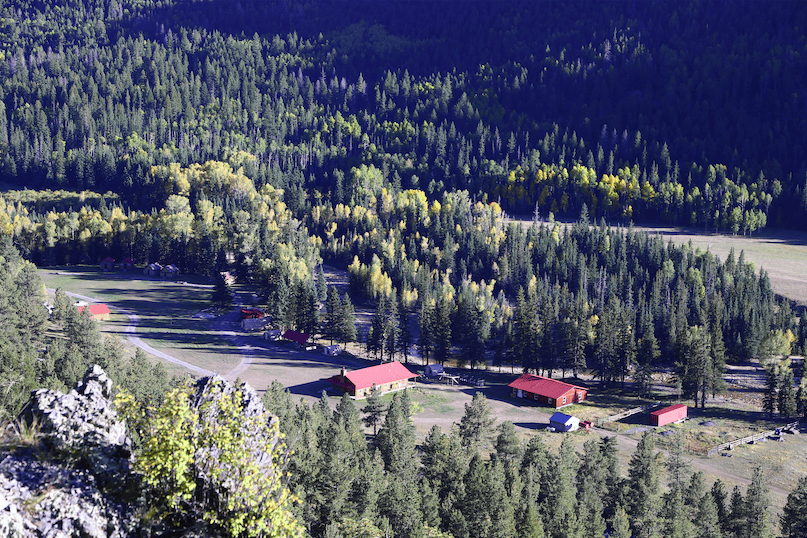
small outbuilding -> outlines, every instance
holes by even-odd
[[[108,272],[113,270],[115,265],[115,259],[111,257],[107,257],[101,261],[100,265],[100,269],[104,272]]]
[[[336,356],[342,354],[342,347],[337,344],[326,346],[322,349],[324,354],[330,356]]]
[[[87,306],[79,306],[78,309],[79,314],[82,314],[86,307],[89,311],[90,318],[96,321],[108,321],[110,318],[111,312],[107,305],[103,304],[94,304]]]
[[[444,369],[442,365],[438,363],[434,363],[436,364],[431,364],[426,366],[424,372],[425,377],[430,378],[434,378],[438,377],[444,373]]]
[[[179,271],[178,267],[173,264],[169,264],[164,266],[161,272],[162,278],[173,279],[178,277]]]
[[[282,331],[278,329],[271,329],[273,330],[266,331],[264,334],[264,338],[271,341],[275,341],[279,340],[282,336]]]
[[[302,346],[306,346],[310,338],[310,334],[302,333],[292,330],[287,330],[283,335],[284,339],[297,343]]]
[[[246,318],[241,320],[241,326],[242,330],[247,331],[256,331],[260,330],[263,331],[269,324],[270,320],[267,318]]]
[[[539,402],[552,406],[557,409],[564,406],[580,402],[586,399],[588,390],[584,388],[566,383],[558,380],[530,374],[524,374],[508,385],[511,389],[511,396]]]
[[[553,428],[557,431],[564,432],[570,432],[579,429],[580,422],[579,418],[559,412],[555,412],[550,419],[549,426]]]
[[[134,269],[134,262],[131,257],[126,257],[120,262],[120,266],[121,270],[126,271],[130,271]]]
[[[265,314],[261,309],[255,308],[240,308],[240,315],[242,320],[247,319],[257,319],[264,318]]]
[[[158,263],[154,262],[147,265],[144,269],[143,274],[149,276],[155,277],[160,276],[161,272],[164,268]]]
[[[658,427],[683,420],[687,418],[687,406],[684,404],[677,404],[652,412],[650,416],[651,425]]]
[[[350,372],[343,368],[339,374],[328,379],[335,389],[348,394],[356,398],[363,398],[369,395],[374,385],[383,393],[407,388],[410,379],[418,377],[397,361],[386,363]]]

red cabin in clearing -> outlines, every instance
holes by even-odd
[[[512,396],[539,402],[558,408],[585,400],[587,396],[587,389],[550,378],[528,374],[524,374],[508,385],[512,390]]]
[[[650,413],[651,425],[656,426],[663,426],[687,418],[687,406],[684,404],[676,404]]]

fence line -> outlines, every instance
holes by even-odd
[[[707,455],[713,455],[724,449],[730,450],[739,445],[753,443],[763,438],[776,434],[776,429],[763,432],[744,437],[736,440],[721,444],[707,450]],[[787,431],[795,429],[798,425],[800,421],[795,421],[777,429],[780,431]]]

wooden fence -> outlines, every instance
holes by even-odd
[[[609,422],[614,422],[635,414],[647,411],[648,410],[659,405],[660,402],[655,402],[634,408],[624,412],[607,417],[598,419],[597,422],[597,426],[600,427]]]
[[[713,455],[723,450],[730,450],[739,445],[753,443],[759,440],[776,434],[776,430],[770,430],[768,431],[762,432],[745,437],[716,446],[709,449],[708,448],[707,455]],[[782,431],[794,430],[798,425],[800,423],[797,421],[787,424],[777,430]]]

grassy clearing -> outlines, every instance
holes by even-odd
[[[208,288],[198,286],[207,282],[189,282],[197,286],[175,282],[148,278],[136,272],[128,273],[119,272],[105,273],[93,267],[50,268],[38,271],[47,288],[61,288],[67,291],[99,299],[136,314],[140,317],[137,332],[146,343],[179,359],[213,371],[227,372],[240,362],[240,356],[227,341],[212,332],[212,321],[193,317],[198,312],[210,306]],[[125,331],[130,322],[124,314],[114,313],[108,321],[98,325],[104,333],[117,336],[125,342],[127,335]],[[165,362],[173,374],[185,370]]]

